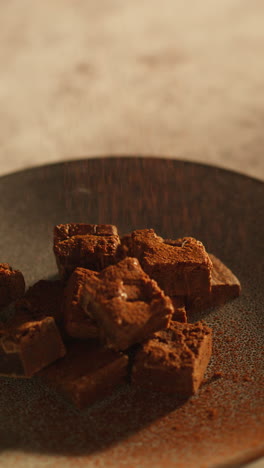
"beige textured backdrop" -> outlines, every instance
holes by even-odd
[[[264,110],[264,0],[132,0],[0,0],[0,175],[24,167],[77,157],[113,154],[137,154],[170,156],[215,164],[236,170],[264,179],[264,134],[263,130]]]

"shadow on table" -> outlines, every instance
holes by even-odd
[[[0,405],[0,450],[20,450],[45,454],[76,455],[87,455],[104,450],[152,423],[154,421],[184,405],[185,401],[175,400],[175,397],[161,396],[154,393],[145,392],[125,386],[109,398],[81,412],[72,407],[55,393],[49,391],[36,380],[19,379],[15,380],[5,378],[1,380]]]

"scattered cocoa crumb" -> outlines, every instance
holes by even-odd
[[[207,395],[208,394],[211,395],[213,393],[212,388],[208,387],[207,387],[205,391]]]
[[[226,337],[225,340],[227,343],[232,343],[233,342],[233,338],[229,337]]]
[[[243,381],[248,382],[252,382],[253,380],[253,378],[252,377],[248,375],[244,375],[243,377]]]
[[[176,431],[180,429],[180,426],[175,425],[171,427],[171,430]]]
[[[208,418],[210,419],[214,419],[218,416],[219,410],[215,408],[211,408],[210,410],[209,408],[207,415],[208,413]]]
[[[239,382],[239,375],[237,374],[232,374],[231,377],[232,375],[232,380],[235,382]]]
[[[212,379],[218,379],[223,377],[223,373],[221,371],[218,371],[214,372],[214,373],[212,377]]]

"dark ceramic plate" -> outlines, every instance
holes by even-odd
[[[264,184],[256,180],[217,168],[172,160],[131,158],[108,158],[72,162],[42,167],[0,178],[1,218],[0,255],[1,261],[10,263],[24,272],[28,285],[43,277],[52,277],[56,272],[52,251],[52,229],[54,224],[68,222],[110,223],[117,224],[122,235],[136,228],[152,227],[161,235],[167,238],[191,235],[203,241],[209,251],[220,257],[240,278],[243,288],[242,296],[225,306],[199,316],[214,328],[214,355],[204,383],[197,395],[186,402],[171,398],[124,388],[108,399],[80,413],[55,394],[50,393],[35,380],[22,381],[1,378],[0,407],[0,443],[2,454],[0,459],[3,465],[74,467],[177,467],[208,467],[240,465],[261,455],[264,451],[263,337],[264,311],[263,275],[264,241]]]

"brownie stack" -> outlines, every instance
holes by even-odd
[[[56,281],[39,281],[24,294],[23,277],[20,272],[13,273],[12,282],[6,279],[12,270],[6,263],[0,273],[0,289],[3,306],[15,300],[16,313],[8,322],[0,324],[0,375],[23,377],[39,376],[45,383],[61,393],[78,407],[82,408],[108,395],[118,386],[125,382],[157,391],[169,393],[185,398],[197,392],[210,359],[212,350],[212,330],[202,322],[186,323],[192,312],[222,304],[240,294],[240,283],[228,268],[214,256],[207,253],[202,243],[190,237],[174,240],[167,240],[160,237],[152,229],[136,230],[120,239],[115,225],[94,225],[81,223],[59,225],[54,228],[54,252],[61,279]]]

